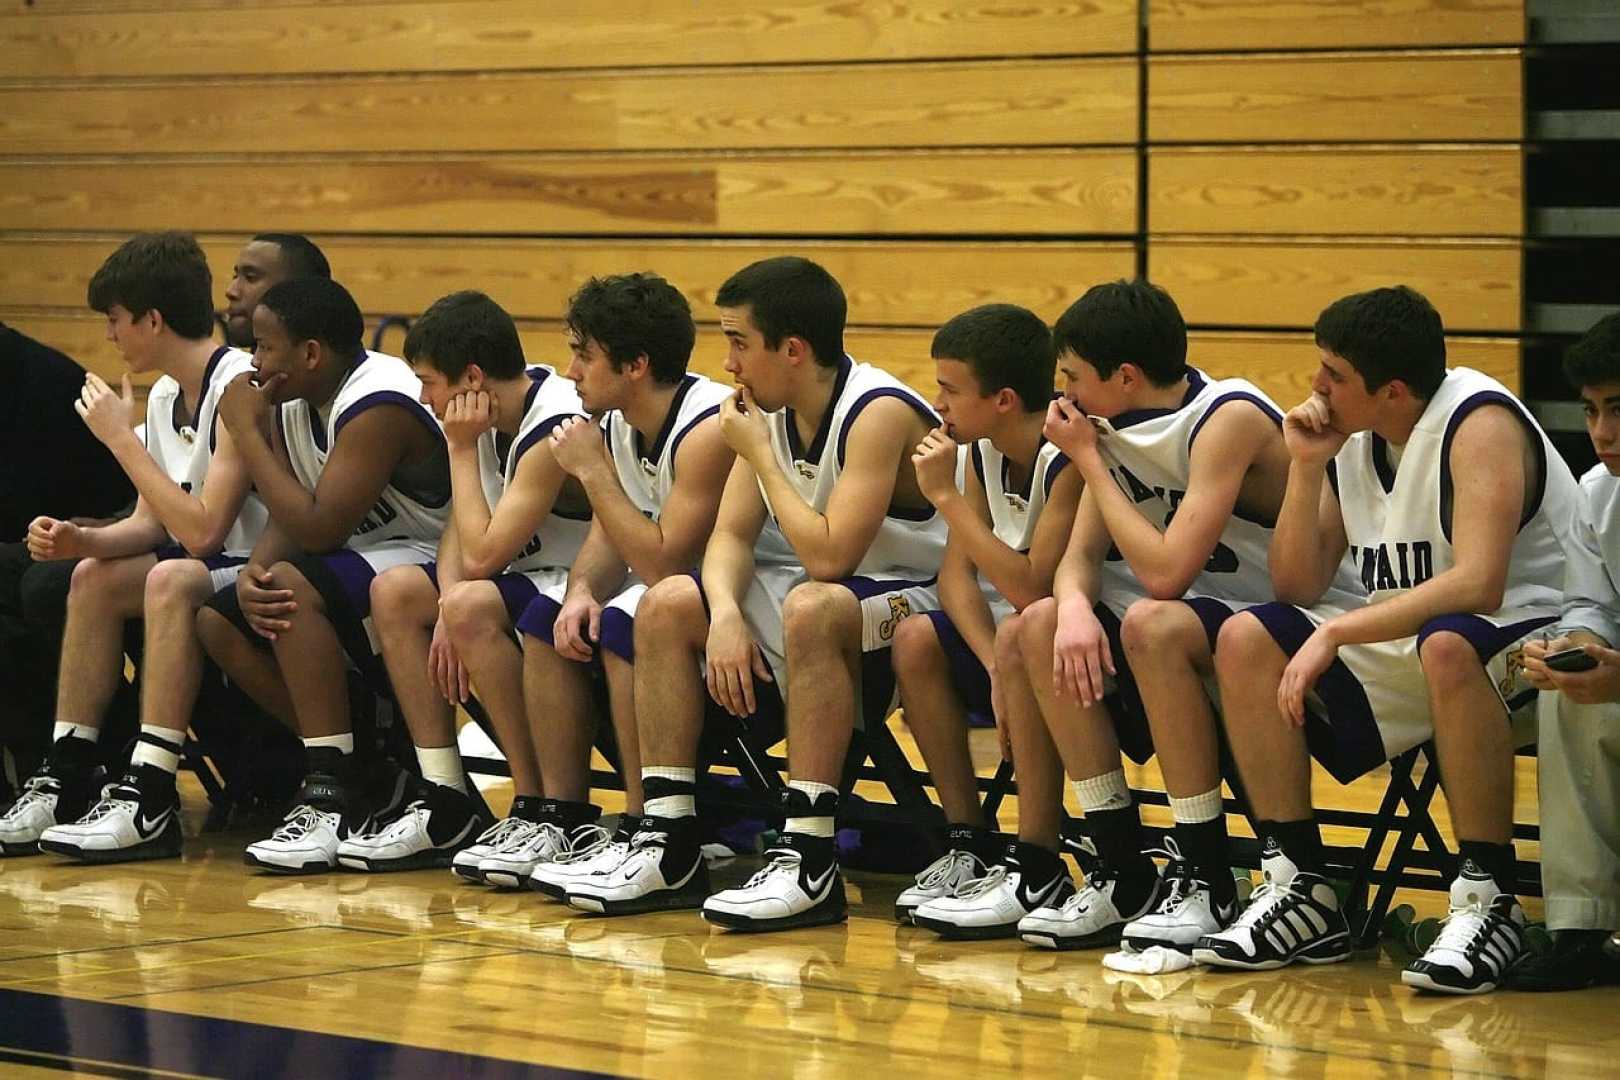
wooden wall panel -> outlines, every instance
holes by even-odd
[[[1525,0],[1147,0],[1151,48],[1160,51],[1373,47],[1403,47],[1443,45],[1519,44],[1525,42]]]
[[[1322,308],[1342,295],[1402,282],[1425,294],[1436,306],[1448,328],[1476,331],[1511,331],[1520,328],[1522,249],[1513,241],[1458,242],[1276,241],[1226,237],[1214,240],[1187,240],[1159,237],[1149,247],[1149,277],[1172,293],[1190,324],[1256,327],[1311,327]]]
[[[578,285],[592,275],[651,269],[683,289],[701,318],[725,277],[753,260],[786,253],[802,254],[824,265],[846,288],[853,317],[865,324],[933,327],[968,307],[993,301],[1020,303],[1051,321],[1091,284],[1134,275],[1133,244],[830,242],[377,239],[316,237],[339,278],[369,313],[417,313],[444,293],[468,287],[488,292],[517,317],[557,318]],[[81,307],[90,276],[122,236],[0,235],[0,306]],[[213,270],[219,306],[243,237],[200,236]]]
[[[1149,150],[1148,229],[1154,233],[1225,233],[1303,235],[1519,236],[1523,231],[1523,167],[1520,149],[1471,146],[1436,146],[1405,149],[1302,148],[1156,149]]]
[[[1222,143],[1482,140],[1517,140],[1523,137],[1522,55],[1518,49],[1489,51],[1353,54],[1289,54],[1156,57],[1149,62],[1148,135],[1152,142]]]
[[[286,229],[294,231],[437,234],[877,235],[886,234],[1076,235],[1132,232],[1136,225],[1136,155],[1126,151],[936,152],[802,155],[610,156],[391,157],[386,160],[208,159],[0,160],[0,221],[17,230],[182,228],[226,232]]]
[[[1138,131],[1137,64],[1121,60],[908,65],[902,73],[885,64],[704,71],[354,77],[260,81],[221,80],[0,86],[0,154],[179,153],[327,152],[661,150],[1129,144]]]
[[[1310,394],[1311,380],[1319,365],[1319,353],[1310,334],[1202,331],[1189,334],[1189,361],[1212,374],[1223,377],[1240,376],[1261,385],[1284,409],[1298,403]],[[1520,386],[1521,344],[1515,339],[1447,336],[1448,364],[1475,368],[1499,380],[1517,393]]]
[[[591,67],[783,63],[1132,52],[1137,44],[1137,0],[1043,0],[1015,5],[924,0],[875,7],[824,0],[703,0],[646,0],[630,5],[606,5],[590,0],[446,0],[388,3],[275,0],[247,5],[218,0],[39,0],[32,4],[9,0],[0,16],[0,70],[16,76],[153,76],[238,74],[249,54],[253,74],[396,71],[511,70]]]

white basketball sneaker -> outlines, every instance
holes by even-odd
[[[848,917],[844,885],[832,848],[832,839],[785,832],[776,846],[766,852],[766,864],[741,887],[722,891],[708,898],[701,911],[705,920],[725,928],[755,932],[763,932],[824,925],[843,921]]]

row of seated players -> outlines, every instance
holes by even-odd
[[[1541,707],[1545,881],[1564,952],[1523,978],[1562,984],[1580,963],[1596,977],[1596,931],[1616,925],[1614,768],[1576,706],[1617,699],[1615,547],[1605,532],[1613,456],[1578,485],[1521,402],[1483,373],[1447,366],[1440,315],[1405,286],[1349,295],[1321,313],[1311,396],[1286,414],[1248,381],[1210,378],[1186,363],[1186,328],[1170,296],[1143,281],[1093,286],[1050,328],[1023,308],[989,304],[949,320],[932,342],[940,393],[934,408],[893,376],[844,354],[845,293],[824,269],[800,257],[770,258],[737,271],[715,298],[735,389],[686,372],[696,330],[686,299],[653,273],[591,279],[570,301],[567,375],[526,365],[511,318],[482,293],[447,295],[410,327],[403,361],[363,350],[361,314],[344,288],[324,276],[288,277],[242,304],[252,355],[209,341],[209,270],[187,235],[136,236],[108,259],[88,290],[131,370],[163,372],[148,401],[144,445],[133,436],[130,397],[89,376],[78,410],[141,492],[132,518],[97,530],[42,517],[28,531],[36,559],[78,558],[71,591],[53,752],[0,822],[7,854],[47,851],[89,862],[172,856],[182,847],[173,779],[205,656],[305,741],[308,779],[283,824],[245,852],[247,864],[273,872],[442,866],[492,886],[531,886],[583,910],[613,915],[693,907],[719,927],[768,931],[843,921],[847,907],[833,842],[841,771],[861,701],[898,691],[949,820],[948,853],[900,895],[898,916],[951,937],[1018,936],[1040,947],[1173,947],[1206,964],[1253,968],[1345,960],[1351,937],[1323,865],[1310,791],[1310,754],[1345,782],[1433,738],[1461,851],[1446,929],[1402,979],[1423,990],[1474,994],[1497,987],[1522,955],[1525,915],[1511,892],[1514,728]],[[709,699],[738,718],[786,726],[790,778],[781,840],[746,884],[711,895],[693,813],[699,740]],[[415,742],[423,781],[384,795],[368,788],[357,766],[344,672],[381,660]],[[145,617],[143,724],[127,776],[98,793],[91,748],[121,663],[122,623]],[[493,721],[516,791],[508,819],[486,821],[454,747],[454,708],[474,688]],[[966,743],[968,712],[993,713],[1020,782],[1020,835],[1004,842],[985,829]],[[1222,738],[1231,748],[1263,842],[1264,883],[1241,908],[1228,858],[1219,773]],[[1610,319],[1569,354],[1604,454],[1620,411],[1620,329]],[[589,800],[593,672],[600,663],[622,760],[628,811],[610,835]],[[1120,754],[1159,757],[1176,825],[1166,868],[1149,858]],[[1065,770],[1085,813],[1098,861],[1078,890],[1057,852]],[[1574,641],[1598,669],[1568,675],[1543,660]]]

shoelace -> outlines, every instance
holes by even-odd
[[[1114,878],[1099,867],[1088,876],[1084,887],[1074,892],[1064,901],[1059,910],[1066,914],[1084,914],[1088,912],[1092,903],[1102,898],[1106,887]]]
[[[130,784],[113,784],[104,788],[101,799],[80,819],[80,824],[89,824],[99,821],[117,811],[120,804],[140,804],[140,791]]]
[[[785,848],[779,848],[766,852],[768,862],[750,878],[743,888],[752,888],[762,884],[774,876],[783,873],[790,873],[797,877],[803,857],[800,852]]]
[[[984,876],[962,883],[958,888],[954,896],[961,899],[971,899],[984,894],[1000,886],[1008,876],[1008,867],[999,864],[990,868]]]
[[[503,849],[511,840],[513,834],[521,833],[526,835],[529,831],[537,827],[536,823],[522,819],[510,817],[497,822],[484,831],[477,839],[476,844],[487,845],[494,850]]]
[[[401,808],[397,816],[366,837],[370,839],[390,839],[404,835],[423,818],[430,816],[431,812],[422,800],[414,800]]]
[[[1292,883],[1278,884],[1267,880],[1254,890],[1249,903],[1238,915],[1232,925],[1233,929],[1246,929],[1271,920],[1277,910],[1290,898],[1302,897],[1292,887]]]
[[[567,850],[559,854],[552,862],[560,864],[568,864],[581,862],[604,850],[613,840],[613,834],[601,825],[591,824],[576,829]]]
[[[923,889],[933,889],[941,887],[957,875],[960,868],[982,867],[983,863],[972,853],[958,848],[947,852],[924,869],[916,878],[916,886]]]
[[[1451,908],[1430,950],[1446,949],[1467,954],[1480,937],[1484,936],[1490,929],[1490,915],[1482,904],[1475,903],[1458,908]]]
[[[526,855],[547,851],[556,852],[568,850],[568,835],[561,826],[553,822],[544,822],[539,824],[534,833],[521,844],[514,845],[514,850],[523,851]]]
[[[1,815],[0,819],[7,819],[20,812],[28,806],[60,793],[60,785],[56,778],[44,773],[35,773],[24,782],[23,789],[13,804]]]
[[[335,813],[321,811],[307,804],[301,804],[292,810],[285,821],[271,836],[271,840],[292,841],[303,839],[323,817],[337,817]]]

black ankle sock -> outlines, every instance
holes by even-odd
[[[695,782],[670,779],[665,777],[643,777],[643,801],[647,802],[662,798],[695,795]]]
[[[1508,893],[1516,892],[1516,859],[1512,843],[1496,844],[1479,841],[1458,840],[1459,870],[1461,874],[1461,864],[1471,861],[1482,871],[1493,879],[1499,888]]]
[[[1301,871],[1321,875],[1323,860],[1319,830],[1315,818],[1311,817],[1304,820],[1283,822],[1275,821],[1257,821],[1256,826],[1263,842],[1262,853],[1274,842],[1284,855]]]
[[[1061,874],[1066,874],[1061,857],[1055,850],[1036,844],[1018,840],[1007,846],[1007,860],[1020,869],[1024,881],[1030,886],[1044,885]]]
[[[551,822],[569,830],[594,821],[600,816],[600,808],[587,802],[576,802],[540,797],[539,802],[539,820]]]
[[[1228,836],[1224,815],[1205,822],[1175,824],[1173,834],[1184,857],[1191,866],[1197,878],[1209,885],[1212,898],[1217,906],[1226,907],[1236,898],[1236,884],[1231,871]]]
[[[545,800],[543,796],[514,796],[509,812],[510,817],[528,821],[539,821]]]
[[[1095,845],[1103,865],[1117,877],[1140,878],[1154,874],[1152,863],[1144,853],[1139,812],[1135,804],[1120,809],[1087,811],[1084,819],[1087,830]]]
[[[998,836],[982,826],[954,823],[946,826],[942,839],[946,851],[959,850],[972,853],[988,866],[994,863],[1005,845]]]

